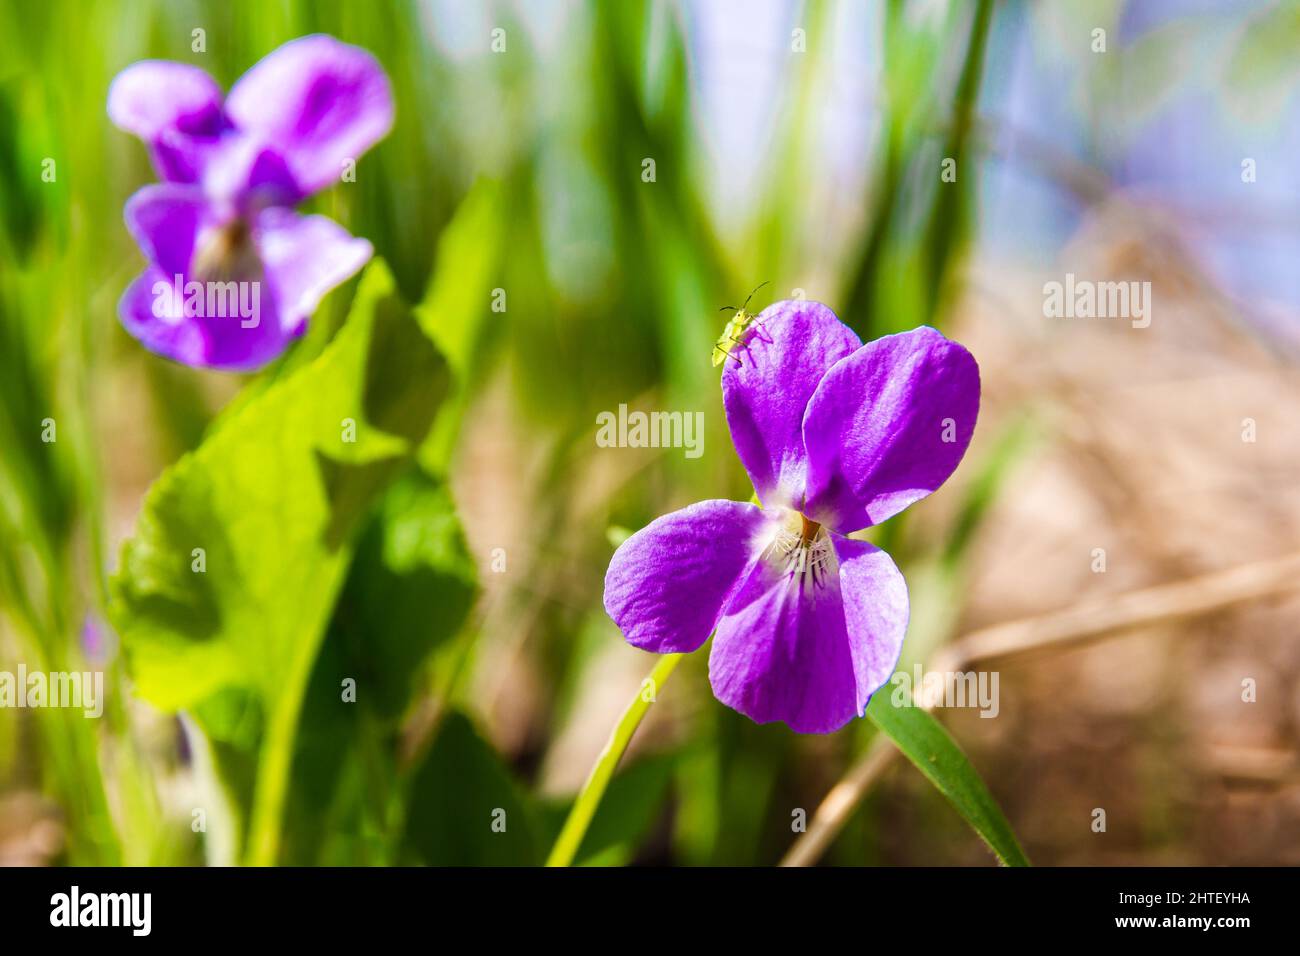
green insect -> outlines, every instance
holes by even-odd
[[[743,364],[738,355],[733,354],[732,349],[743,349],[756,321],[757,316],[748,312],[747,308],[752,297],[769,282],[764,282],[754,289],[745,300],[743,305],[738,309],[732,306],[724,306],[718,311],[734,311],[734,315],[727,323],[721,335],[716,341],[712,351],[712,366],[716,367],[724,363],[727,358],[733,358],[739,364]]]

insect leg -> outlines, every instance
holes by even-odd
[[[743,366],[743,363],[740,358],[724,348],[720,345],[716,345],[715,348],[722,352],[729,358],[735,359],[739,365]]]
[[[726,340],[734,344],[739,349],[747,349],[748,345],[747,338],[740,338],[733,336],[726,336]],[[745,331],[742,331],[741,335],[745,335]]]

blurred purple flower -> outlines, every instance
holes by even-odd
[[[87,613],[84,617],[80,636],[81,648],[88,661],[100,665],[104,664],[112,658],[116,649],[116,641],[113,633],[95,614]]]
[[[299,216],[291,207],[337,180],[361,154],[390,131],[394,113],[390,84],[370,53],[322,34],[292,40],[269,54],[238,80],[224,100],[216,83],[199,67],[167,61],[140,61],[119,73],[108,92],[108,113],[114,124],[146,141],[162,183],[142,188],[126,203],[126,224],[150,262],[147,271],[128,287],[118,310],[125,327],[150,350],[185,364],[231,370],[254,370],[276,357],[299,334],[324,294],[359,270],[372,254],[372,246],[324,216]],[[199,297],[185,301],[194,288]]]
[[[781,720],[798,732],[830,733],[863,712],[872,694],[889,679],[898,661],[910,609],[903,577],[886,552],[846,534],[879,523],[936,490],[954,471],[968,446],[979,413],[979,368],[968,351],[927,326],[864,344],[822,303],[788,300],[765,309],[743,352],[744,364],[728,362],[722,380],[725,409],[734,445],[764,506],[721,500],[704,501],[659,518],[629,538],[613,556],[605,581],[605,608],[632,645],[658,653],[693,652],[716,631],[708,669],[716,698],[759,723]]]

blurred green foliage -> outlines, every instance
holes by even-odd
[[[749,497],[744,474],[729,450],[709,349],[721,326],[717,308],[767,278],[780,290],[809,273],[834,276],[835,286],[812,290],[866,338],[927,322],[939,325],[971,226],[971,177],[949,185],[921,171],[967,151],[993,3],[952,3],[940,19],[914,17],[900,0],[879,7],[886,82],[876,152],[860,158],[870,186],[862,235],[833,265],[822,264],[803,198],[817,142],[812,110],[826,82],[814,57],[788,57],[772,146],[745,230],[720,230],[706,182],[685,6],[636,0],[564,6],[561,40],[544,49],[510,4],[481,4],[465,17],[482,43],[453,51],[439,38],[448,4],[323,2],[0,1],[0,576],[5,655],[42,667],[77,666],[82,619],[111,617],[127,653],[108,664],[110,711],[98,727],[53,710],[32,716],[40,741],[1,765],[13,786],[43,790],[65,814],[67,862],[528,863],[542,859],[566,804],[532,792],[538,760],[567,713],[595,645],[618,639],[599,608],[609,526],[639,528],[668,507],[701,497]],[[379,264],[326,299],[301,343],[233,396],[232,377],[178,368],[142,351],[117,325],[116,298],[143,263],[120,218],[125,198],[154,178],[141,144],[107,123],[105,93],[115,73],[142,57],[200,64],[226,86],[279,43],[318,30],[372,50],[391,76],[398,108],[394,132],[360,161],[357,178],[310,201],[374,244]],[[710,700],[678,749],[637,760],[616,778],[578,858],[586,862],[770,863],[789,845],[788,804],[812,806],[868,734],[860,728],[815,745],[820,771],[807,775],[811,751],[783,728],[757,727]],[[468,421],[504,382],[515,418],[544,459],[533,486],[516,488],[536,549],[512,556],[514,635],[491,634],[471,608],[483,556],[470,554],[449,493]],[[591,498],[585,485],[595,413],[639,397],[707,413],[710,456],[660,456]],[[485,642],[525,641],[546,689],[539,737],[516,754],[497,754],[481,729],[471,679]],[[161,811],[160,780],[187,761],[216,775],[236,839],[202,836]],[[913,590],[916,605],[947,606],[962,556],[914,542],[901,521],[880,531],[905,571],[931,561],[947,569],[933,592]],[[162,762],[142,739],[131,694],[166,710],[184,708],[189,749]],[[134,516],[143,480],[180,459],[147,496],[110,601],[105,581],[118,560],[107,543],[126,494]],[[495,841],[454,821],[487,805],[505,810],[509,839]],[[383,691],[342,714],[333,703],[346,676]],[[790,22],[831,31],[833,4],[791,5]],[[342,449],[331,431],[352,412],[366,435]],[[707,697],[698,659],[671,693]],[[985,483],[961,515],[964,542],[991,492]],[[188,573],[193,538],[207,540],[208,577]],[[488,26],[508,29],[509,55],[488,52]],[[855,861],[871,860],[871,836],[859,834]],[[238,584],[210,572],[223,562],[239,569]],[[58,442],[41,441],[43,419],[57,422]],[[492,311],[495,289],[506,290],[506,311]],[[655,181],[642,180],[644,158],[655,159]]]

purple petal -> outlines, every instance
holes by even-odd
[[[201,230],[212,224],[212,218],[203,194],[195,187],[178,184],[163,184],[143,187],[128,199],[123,213],[128,229],[147,257],[169,277],[178,274],[188,274],[198,236]]]
[[[779,504],[799,509],[806,490],[806,458],[802,428],[806,406],[826,371],[862,345],[853,331],[841,323],[827,306],[813,301],[783,301],[763,310],[742,346],[733,349],[736,359],[728,359],[722,378],[724,404],[733,442],[761,501],[768,507]]]
[[[714,630],[722,609],[755,558],[757,542],[767,522],[762,510],[748,503],[710,499],[660,517],[627,539],[613,555],[605,580],[604,604],[607,611],[631,645],[658,653],[691,652],[703,644]]]
[[[817,586],[792,576],[760,560],[730,603],[718,625],[709,660],[710,679],[716,698],[759,723],[782,721],[799,733],[830,733],[864,712],[872,693],[888,680],[899,657],[908,617],[908,599],[903,577],[886,554],[870,544],[832,536],[834,552],[840,564]]]
[[[717,699],[758,723],[782,721],[798,733],[827,733],[838,729],[857,714],[857,683],[838,580],[832,574],[823,585],[802,587],[765,561],[760,561],[752,570],[718,624],[709,659],[710,682]]]
[[[210,76],[199,67],[168,61],[149,60],[136,63],[121,71],[111,84],[108,95],[108,115],[115,125],[138,136],[149,145],[160,176],[168,181],[193,182],[198,178],[206,151],[214,144],[225,123],[221,105],[221,90]]]
[[[117,75],[110,86],[108,97],[108,114],[115,125],[149,142],[165,130],[175,130],[193,135],[215,135],[221,127],[221,90],[214,80],[200,67],[171,61],[145,60],[131,65]]]
[[[304,197],[291,170],[277,149],[267,146],[253,136],[233,132],[224,136],[219,145],[212,150],[202,180],[204,191],[213,201],[228,206],[232,212],[248,216],[254,215],[263,208],[276,205],[293,206]]]
[[[113,632],[104,621],[99,620],[94,614],[88,613],[83,617],[81,636],[81,647],[88,660],[97,664],[107,663],[114,655],[117,643]]]
[[[279,357],[304,330],[303,326],[293,329],[286,328],[278,315],[278,305],[264,287],[261,296],[259,321],[255,327],[245,328],[238,317],[207,318],[200,320],[205,332],[207,347],[202,366],[232,372],[255,371]]]
[[[254,331],[246,330],[226,319],[224,324],[208,329],[209,337],[207,353],[199,366],[226,372],[254,372],[264,367],[282,354],[297,335],[283,333],[278,324],[271,321],[265,322]]]
[[[126,330],[150,351],[184,364],[194,366],[203,365],[207,349],[203,331],[196,322],[173,315],[158,316],[154,314],[155,304],[161,301],[155,290],[156,283],[171,285],[173,278],[152,266],[128,286],[119,304],[119,315]]]
[[[856,681],[858,716],[863,714],[872,694],[889,680],[898,663],[909,618],[910,606],[905,579],[888,554],[869,543],[834,535],[832,539],[839,562],[840,586]]]
[[[808,501],[805,514],[845,534],[881,522],[936,490],[955,470],[970,442],[978,415],[980,388],[978,366],[968,351],[931,328],[925,327],[875,340],[832,367],[810,400],[802,429],[808,453]]]
[[[368,52],[324,35],[312,35],[286,43],[253,66],[233,87],[226,101],[226,113],[239,129],[255,134],[263,142],[277,145],[304,194],[313,193],[339,179],[347,159],[355,160],[390,130],[395,112],[390,85],[380,65]]]
[[[271,208],[260,213],[257,220],[258,245],[266,277],[286,332],[299,334],[325,294],[357,272],[371,257],[374,249],[367,240],[354,237],[334,221],[320,215],[302,216],[287,209]]]
[[[284,329],[277,315],[274,298],[261,290],[255,325],[246,328],[240,316],[185,316],[175,308],[168,314],[155,314],[168,299],[159,293],[159,284],[173,286],[173,278],[153,266],[128,287],[119,304],[119,315],[126,330],[150,351],[186,365],[230,371],[251,371],[263,366],[281,354],[297,334]]]

